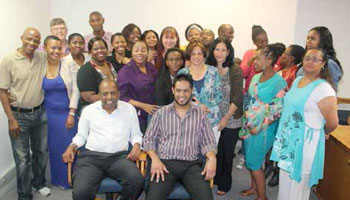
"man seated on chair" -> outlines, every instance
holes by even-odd
[[[174,81],[172,89],[175,101],[168,105],[161,108],[153,115],[152,120],[144,137],[143,147],[148,154],[152,161],[151,166],[151,175],[147,190],[146,200],[163,200],[167,198],[173,189],[175,184],[180,181],[185,187],[193,200],[212,200],[213,197],[209,182],[215,175],[216,167],[216,146],[214,134],[204,111],[198,106],[192,104],[193,81],[191,76],[183,74],[176,77]],[[200,154],[207,156],[207,161],[203,170],[202,168],[202,162],[199,158]]]
[[[78,132],[72,141],[72,143],[66,150],[62,156],[64,162],[73,162],[74,158],[74,151],[86,143],[86,149],[79,154],[73,176],[73,200],[89,200],[94,198],[99,186],[105,175],[116,180],[122,185],[123,189],[120,195],[122,199],[136,199],[141,192],[144,184],[144,180],[134,162],[139,156],[140,152],[140,145],[142,141],[142,134],[139,128],[139,124],[136,109],[130,104],[119,100],[119,92],[116,82],[106,79],[100,83],[99,88],[100,100],[84,108],[78,124]],[[128,152],[129,142],[133,145],[131,152]]]

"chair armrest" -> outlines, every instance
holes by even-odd
[[[136,162],[137,167],[139,168],[142,176],[145,177],[146,173],[147,159],[147,153],[145,152],[141,152],[140,157],[139,155],[139,160],[137,161]]]
[[[67,164],[68,166],[68,170],[67,174],[68,178],[68,182],[69,186],[72,186],[72,162],[68,162]],[[75,151],[75,154],[78,155],[79,153],[79,151]],[[74,159],[76,157],[75,155]]]

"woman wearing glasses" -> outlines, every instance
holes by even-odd
[[[336,96],[327,60],[327,53],[321,49],[308,49],[303,60],[304,76],[296,78],[291,88],[284,98],[284,106],[272,152],[271,159],[277,162],[280,169],[280,178],[278,199],[301,200],[309,200],[310,188],[315,184],[323,177],[324,154],[325,148],[325,139],[336,127],[338,123]]]

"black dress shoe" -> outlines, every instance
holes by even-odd
[[[268,183],[268,186],[273,187],[277,186],[279,183],[279,169],[277,166],[276,168],[273,172],[273,176],[272,177]]]

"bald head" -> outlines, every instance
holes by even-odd
[[[20,48],[20,53],[24,56],[30,59],[32,58],[35,51],[38,47],[40,44],[41,35],[37,29],[32,27],[29,27],[25,29],[21,37],[22,45],[21,50]]]
[[[27,27],[24,31],[22,35],[22,37],[26,35],[31,34],[36,36],[39,37],[40,40],[41,36],[39,31],[37,31],[39,30],[33,27]]]
[[[222,24],[218,29],[218,33],[219,37],[223,37],[230,41],[231,43],[234,37],[234,31],[233,27],[229,24]]]
[[[111,87],[115,88],[116,92],[117,91],[119,90],[117,84],[114,80],[109,79],[105,79],[101,81],[99,85],[99,90],[100,92],[102,88],[105,87]]]

